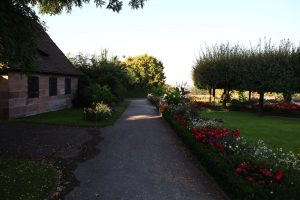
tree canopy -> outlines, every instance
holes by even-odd
[[[41,34],[42,30],[45,30],[45,24],[39,18],[36,13],[32,8],[33,6],[37,6],[40,12],[45,14],[56,15],[61,13],[65,10],[70,13],[74,7],[81,7],[85,4],[90,3],[91,0],[13,0],[1,0],[0,3],[0,69],[4,69],[10,65],[20,65],[26,70],[30,70],[34,65],[34,61],[37,53],[36,49],[37,41]],[[115,12],[120,12],[123,6],[123,0],[93,0],[97,7],[102,7],[106,6],[106,8]],[[146,0],[129,0],[128,5],[133,9],[143,8]]]
[[[255,46],[250,48],[246,48],[238,44],[232,45],[228,43],[226,44],[221,44],[210,47],[206,47],[206,49],[201,52],[193,68],[193,78],[195,86],[199,88],[214,89],[237,90],[244,90],[255,91],[260,94],[260,103],[262,106],[263,100],[263,94],[266,92],[280,92],[288,97],[293,93],[300,92],[300,77],[299,73],[300,67],[300,47],[297,47],[288,40],[282,40],[278,46],[275,45],[270,41],[265,40],[265,43],[260,42]]]
[[[164,68],[163,63],[154,57],[146,54],[144,55],[133,57],[128,57],[124,62],[126,71],[131,78],[131,84],[134,85],[138,85],[145,88],[148,88],[161,86],[165,84],[165,79]]]

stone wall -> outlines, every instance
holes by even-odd
[[[8,86],[9,90],[8,94],[9,98],[8,102],[9,106],[9,118],[14,118],[26,116],[33,115],[45,112],[53,111],[73,106],[72,105],[72,99],[76,96],[77,92],[78,84],[78,78],[76,77],[54,76],[33,74],[32,76],[39,76],[39,98],[28,98],[27,83],[27,76],[19,74],[20,73],[9,72],[8,77]],[[57,96],[49,96],[49,77],[57,77]],[[71,78],[71,94],[65,94],[65,78]]]
[[[6,75],[0,75],[0,119],[7,119],[8,117],[8,76]]]

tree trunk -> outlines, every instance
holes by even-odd
[[[259,95],[259,105],[260,111],[263,111],[264,99],[264,92],[260,92]]]
[[[226,105],[227,99],[226,101],[227,96],[226,98],[227,92],[225,88],[222,95],[222,105],[225,109]]]
[[[249,95],[248,100],[250,101],[251,100],[251,96],[252,92],[250,91],[249,90]]]
[[[283,93],[284,101],[289,103],[290,101],[291,103],[292,98],[292,94],[289,92],[285,92]]]
[[[212,100],[211,97],[211,89],[209,89],[209,102],[210,104]]]
[[[212,93],[213,97],[213,101],[215,102],[215,90],[214,88]]]

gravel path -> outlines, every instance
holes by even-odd
[[[64,198],[68,200],[91,200],[95,199],[108,200],[197,200],[220,199],[227,199],[221,190],[205,172],[195,157],[188,151],[165,121],[161,118],[153,107],[148,104],[147,100],[143,99],[131,100],[131,104],[119,120],[114,126],[101,129],[101,133],[102,141],[96,146],[101,152],[90,160],[80,163],[75,171],[75,177],[81,183]]]

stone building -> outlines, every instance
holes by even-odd
[[[83,74],[74,67],[71,63],[46,33],[45,33],[38,42],[38,53],[36,66],[30,75],[23,74],[20,67],[16,66],[10,66],[5,70],[0,71],[0,119],[9,119],[32,115],[66,108],[72,106],[72,100],[76,97],[78,85],[78,77]]]

